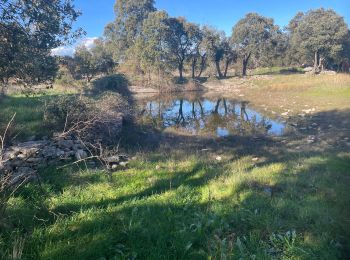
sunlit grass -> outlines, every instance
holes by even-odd
[[[348,210],[347,181],[350,164],[349,157],[326,156],[289,158],[281,162],[268,162],[261,165],[255,163],[250,156],[220,162],[195,156],[181,160],[156,156],[154,160],[140,159],[132,162],[128,169],[109,175],[100,171],[90,170],[77,171],[70,169],[57,171],[53,167],[41,172],[43,191],[31,184],[22,189],[9,203],[9,217],[21,232],[27,233],[24,254],[25,258],[56,259],[139,258],[143,259],[176,258],[219,258],[223,256],[236,259],[248,257],[269,258],[334,259],[340,257],[340,251],[348,247],[349,223],[345,221],[350,216]],[[1,235],[3,250],[9,250],[12,244],[11,233]]]
[[[293,90],[310,90],[310,88],[322,94],[323,91],[337,93],[341,94],[345,91],[348,95],[350,86],[350,74],[342,74],[341,73],[334,75],[312,75],[302,74],[280,75],[274,75],[270,78],[262,79],[258,79],[253,81],[256,85],[266,89],[278,91]]]

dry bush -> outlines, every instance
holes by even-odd
[[[114,93],[106,93],[97,99],[93,99],[82,95],[76,96],[62,96],[47,103],[45,108],[44,119],[47,125],[63,129],[61,135],[62,136],[72,135],[87,143],[94,144],[100,143],[106,145],[112,145],[118,143],[118,136],[122,126],[122,120],[124,116],[130,115],[130,109],[127,102],[118,94]]]

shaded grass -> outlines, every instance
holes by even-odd
[[[262,68],[257,68],[253,70],[251,74],[254,75],[269,75],[290,74],[295,74],[299,73],[300,74],[304,73],[302,69],[301,68],[289,67],[260,67]]]
[[[13,224],[12,232],[3,232],[0,245],[4,253],[8,252],[13,242],[12,234],[16,231],[26,237],[24,257],[30,259],[96,259],[101,258],[180,259],[192,257],[197,259],[220,258],[295,259],[336,259],[349,252],[349,198],[347,194],[349,181],[350,153],[340,155],[291,155],[278,162],[253,163],[251,156],[232,157],[220,162],[201,156],[192,156],[183,160],[156,156],[149,160],[145,157],[132,162],[129,169],[114,173],[111,177],[100,171],[68,169],[58,171],[53,168],[42,170],[42,191],[30,183],[9,201],[8,217]]]

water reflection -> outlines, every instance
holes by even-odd
[[[148,99],[147,101],[140,104],[142,108],[141,119],[153,124],[156,128],[165,129],[171,127],[187,131],[193,134],[210,134],[222,137],[232,135],[250,135],[263,134],[282,135],[285,127],[285,125],[277,121],[268,118],[249,107],[248,102],[244,101],[222,98],[218,98],[214,100],[202,98],[194,98],[190,99],[182,98],[165,99],[165,98],[158,97]]]

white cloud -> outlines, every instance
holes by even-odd
[[[74,52],[74,47],[72,46],[61,46],[56,48],[55,48],[51,50],[51,54],[55,56],[73,56]]]
[[[91,49],[94,45],[94,41],[99,38],[97,37],[93,37],[89,38],[86,38],[82,40],[80,44],[85,46],[87,49]]]
[[[51,54],[57,56],[73,56],[75,51],[75,49],[77,46],[84,45],[87,49],[91,49],[94,45],[94,41],[99,38],[97,37],[87,37],[89,38],[85,38],[78,42],[74,45],[72,46],[62,46],[55,48],[51,50]]]

